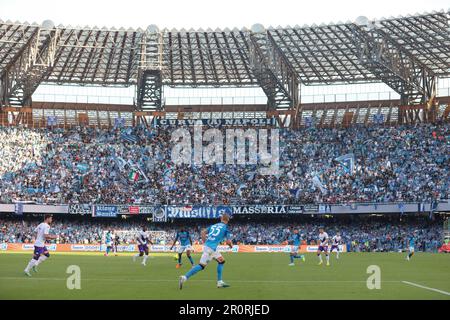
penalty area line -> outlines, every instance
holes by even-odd
[[[440,293],[446,295],[450,296],[450,292],[448,292],[434,288],[427,287],[422,285],[407,281],[402,281],[402,283],[417,287],[428,290]]]

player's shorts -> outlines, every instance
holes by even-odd
[[[332,251],[336,249],[338,252],[339,250],[339,246],[337,245],[332,245],[330,251],[330,252],[334,252]]]
[[[415,251],[415,247],[414,246],[410,246],[409,249],[410,252],[414,252]]]
[[[212,259],[217,259],[221,257],[222,257],[221,253],[216,250],[214,250],[211,248],[207,246],[203,246],[203,251],[202,255],[200,259],[200,264],[205,265],[209,263]]]
[[[113,243],[111,242],[106,242],[106,246],[108,247],[112,247]]]
[[[146,252],[148,251],[148,247],[147,244],[142,244],[138,245],[138,248],[139,252]]]
[[[322,251],[326,253],[328,252],[328,246],[325,246],[319,245],[318,250],[319,252],[323,252]]]
[[[191,245],[187,245],[185,246],[179,246],[177,252],[178,253],[183,253],[185,251],[190,250],[188,251],[193,251],[193,247]]]
[[[48,250],[45,246],[43,247],[34,246],[34,255],[35,255],[39,257],[40,255],[46,253],[44,252],[48,252]]]
[[[291,253],[297,253],[299,249],[299,246],[297,245],[292,245],[291,248]]]

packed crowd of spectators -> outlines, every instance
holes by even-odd
[[[0,203],[10,203],[16,201],[33,201],[39,203],[86,203],[123,204],[127,203],[166,204],[218,204],[227,203],[260,204],[380,202],[430,201],[450,197],[450,126],[446,124],[437,125],[424,124],[413,126],[384,127],[380,126],[333,129],[310,128],[298,130],[280,130],[280,173],[276,175],[260,175],[255,165],[225,165],[177,166],[171,160],[171,129],[119,128],[108,130],[88,128],[62,129],[35,129],[0,127]],[[334,159],[345,154],[354,154],[354,169],[350,172]]]
[[[376,220],[357,219],[353,220],[317,220],[311,219],[304,221],[281,220],[267,221],[231,221],[229,229],[234,243],[255,245],[260,244],[277,245],[284,244],[290,240],[294,228],[298,228],[304,244],[316,244],[318,239],[318,227],[322,225],[331,238],[339,231],[348,249],[352,251],[399,251],[407,248],[409,237],[414,236],[416,240],[417,251],[436,251],[443,242],[443,232],[442,221],[432,221],[427,218],[404,221],[400,221],[396,218],[392,219],[386,217]],[[111,231],[113,235],[117,230],[121,244],[128,244],[135,243],[135,235],[145,224],[148,231],[153,231],[152,241],[156,244],[172,244],[177,231],[184,229],[189,231],[194,243],[201,243],[201,230],[212,222],[188,220],[183,223],[150,224],[142,221],[135,221],[114,219],[113,221],[98,220],[94,221],[86,218],[86,220],[66,220],[56,219],[51,227],[51,234],[59,235],[55,243],[68,243],[97,244],[104,243],[106,231]],[[19,243],[31,243],[35,234],[33,230],[43,219],[35,219],[5,218],[0,220],[0,242]]]

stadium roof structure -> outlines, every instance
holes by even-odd
[[[111,29],[91,27],[54,26],[50,20],[38,25],[0,20],[0,102],[2,106],[31,106],[31,95],[41,83],[117,86],[136,85],[136,109],[141,110],[162,110],[162,86],[239,86],[260,86],[268,97],[268,110],[293,110],[299,106],[300,84],[308,85],[374,82],[384,82],[401,95],[402,105],[426,104],[435,97],[437,78],[450,76],[450,11],[441,11],[410,16],[373,20],[361,16],[353,22],[304,26],[266,28],[257,24],[250,29],[198,30],[159,30],[157,26],[151,25],[146,29]]]

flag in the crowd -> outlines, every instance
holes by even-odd
[[[83,173],[87,172],[89,168],[89,165],[88,165],[84,163],[78,163],[76,167]]]
[[[172,168],[169,166],[167,166],[167,167],[163,173],[164,178],[165,177],[168,176],[171,176],[172,172]]]
[[[25,190],[30,194],[41,193],[45,192],[45,189],[43,188],[34,188],[30,187]]]
[[[339,162],[343,167],[346,173],[350,173],[350,174],[354,172],[355,162],[355,158],[353,153],[349,153],[335,158],[335,161]]]
[[[130,134],[126,133],[122,133],[121,136],[122,140],[132,143],[136,143],[138,139],[137,138],[135,135]]]
[[[246,187],[246,185],[247,184],[244,183],[240,184],[240,185],[236,191],[236,193],[238,196],[242,196],[242,189]]]
[[[115,128],[122,127],[125,125],[125,119],[123,118],[115,118],[114,121],[114,126]]]
[[[289,189],[291,195],[295,197],[297,199],[299,199],[301,193],[301,189],[299,188],[292,188],[294,189]]]
[[[257,171],[249,171],[251,172],[247,172],[245,175],[246,180],[248,181],[252,181],[254,179],[256,172]]]
[[[325,194],[327,191],[326,187],[324,186],[322,182],[318,176],[319,175],[314,175],[312,179],[312,182],[315,187],[319,188],[322,193]]]
[[[136,167],[141,176],[145,179],[146,182],[150,181],[149,180],[147,176],[141,168],[139,164],[137,164]]]
[[[15,203],[15,214],[18,215],[23,215],[23,203],[21,202],[17,202],[19,203]]]
[[[61,190],[58,184],[55,184],[50,187],[50,192],[53,193],[57,193],[61,192]]]
[[[176,190],[177,186],[176,185],[176,180],[172,173],[173,171],[171,167],[169,166],[168,165],[163,174],[163,178],[165,189],[170,191],[171,190]]]
[[[430,219],[434,219],[434,213],[437,209],[438,205],[438,201],[434,200],[432,200],[430,204],[430,208],[429,217]]]
[[[128,177],[129,181],[136,182],[139,178],[139,172],[135,170],[131,170]]]
[[[57,125],[57,117],[55,116],[48,116],[47,119],[47,125],[49,126],[53,126]]]
[[[198,186],[199,190],[206,191],[206,185],[205,187],[204,181],[199,181]]]
[[[156,128],[157,128],[158,124],[157,126],[157,118],[155,117],[154,116],[151,122],[151,127]]]
[[[383,124],[384,120],[384,114],[378,113],[379,114],[374,114],[373,117],[373,122],[377,124]]]
[[[121,171],[125,166],[126,164],[126,161],[121,157],[113,157],[113,158],[115,162]]]
[[[135,164],[131,159],[126,162],[129,166],[130,169],[136,171],[139,175],[138,179],[142,176],[145,180],[147,183],[149,180],[145,174],[144,172],[139,165],[140,164]],[[124,161],[123,158],[122,160]]]
[[[404,213],[405,206],[404,203],[399,203],[398,206],[400,210],[400,214],[403,215]]]
[[[305,126],[308,127],[313,127],[314,125],[314,121],[313,117],[304,117],[305,122]]]

